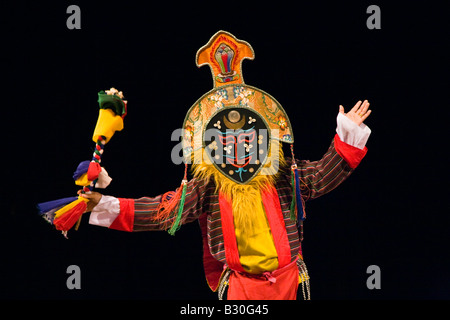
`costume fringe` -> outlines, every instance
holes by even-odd
[[[290,208],[290,219],[293,221],[297,221],[297,211],[296,200],[295,193],[296,195],[295,189],[296,187],[294,169],[293,167],[291,170],[291,185],[293,193]]]
[[[288,167],[287,165],[281,145],[281,143],[277,141],[272,141],[271,145],[271,149],[266,163],[263,167],[258,175],[254,177],[251,181],[244,185],[239,184],[226,177],[221,173],[215,167],[208,158],[203,148],[198,150],[193,153],[192,162],[192,173],[195,178],[209,182],[211,178],[215,181],[216,188],[216,192],[220,191],[226,196],[231,199],[233,190],[240,186],[251,186],[254,188],[259,190],[267,186],[268,183],[273,186],[280,173],[280,168]]]
[[[175,211],[178,205],[177,214],[172,224],[169,228],[168,233],[171,235],[175,235],[175,233],[180,227],[180,223],[184,207],[185,200],[187,188],[187,164],[185,164],[185,168],[184,177],[180,186],[175,192],[171,191],[167,192],[162,196],[160,204],[158,205],[157,212],[154,218],[155,221],[165,222],[167,225],[171,219],[171,216]]]
[[[181,185],[175,192],[173,191],[166,192],[162,197],[161,201],[157,209],[157,213],[154,219],[157,221],[163,221],[169,219],[170,215],[175,209],[179,202],[181,198],[182,190],[183,185]]]
[[[74,201],[55,212],[55,217],[52,224],[66,236],[68,231],[75,225],[85,211],[87,207],[87,203],[88,199],[80,197]]]
[[[221,278],[218,290],[218,298],[219,300],[223,300],[224,295],[227,288],[229,284],[229,278],[232,272],[233,271],[229,268],[227,268],[224,272]]]
[[[184,207],[186,193],[187,185],[187,181],[185,180],[183,180],[182,193],[179,206],[178,211],[175,222],[169,230],[168,233],[173,236],[175,233],[180,227],[180,223]]]
[[[292,199],[290,209],[290,219],[297,222],[297,226],[300,230],[302,227],[302,222],[306,217],[305,205],[304,200],[301,194],[301,190],[300,183],[301,181],[298,174],[297,166],[293,149],[293,145],[290,146],[292,156],[291,175],[292,195]]]
[[[297,261],[297,265],[299,272],[299,280],[301,284],[303,299],[305,300],[309,300],[311,299],[310,290],[310,279],[306,265],[302,259],[298,259]]]
[[[39,214],[47,221],[52,224],[55,217],[55,213],[59,210],[64,207],[68,204],[78,199],[78,197],[66,197],[66,198],[40,203],[37,206],[38,211],[39,209]]]

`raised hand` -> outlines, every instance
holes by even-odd
[[[345,113],[344,108],[341,104],[339,107],[339,112],[347,117],[358,125],[358,126],[364,122],[368,117],[371,113],[371,110],[369,110],[370,103],[366,100],[365,99],[364,102],[360,101],[358,101],[355,105],[349,112]]]

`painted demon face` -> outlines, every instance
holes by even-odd
[[[212,117],[206,126],[204,136],[205,149],[211,161],[220,172],[237,183],[244,184],[250,181],[253,177],[257,175],[267,159],[267,152],[269,149],[269,131],[265,122],[257,113],[248,108],[231,107],[223,109]]]

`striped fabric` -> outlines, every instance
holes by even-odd
[[[184,208],[180,225],[198,220],[203,213],[207,213],[207,234],[209,249],[213,257],[221,262],[225,263],[225,253],[218,194],[213,180],[208,183],[194,178],[188,183]],[[317,198],[334,189],[348,177],[353,170],[336,150],[333,140],[328,150],[320,161],[297,161],[299,175],[302,182],[302,196],[305,201]],[[295,221],[290,220],[290,205],[292,198],[292,193],[290,173],[290,168],[285,168],[275,186],[279,197],[288,237],[291,253],[291,261],[295,260],[299,253],[301,253],[299,233]],[[175,212],[165,221],[155,222],[153,218],[162,196],[153,197],[145,197],[134,200],[134,220],[133,231],[145,231],[164,230],[168,228],[175,217]]]

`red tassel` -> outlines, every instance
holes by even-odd
[[[54,219],[53,222],[57,230],[63,231],[67,231],[71,229],[79,219],[81,216],[85,211],[87,207],[87,203],[85,201],[81,201],[75,206],[71,209],[66,212],[59,217]]]
[[[99,163],[95,162],[91,161],[88,168],[87,175],[88,181],[93,181],[97,179],[101,171],[101,167]]]
[[[160,221],[167,220],[169,217],[171,212],[173,212],[179,203],[183,193],[184,186],[187,182],[187,164],[185,164],[184,177],[180,186],[175,192],[171,191],[167,192],[162,196],[161,201],[157,209],[157,213],[155,216],[155,221]]]
[[[182,190],[182,186],[175,191],[177,192],[171,191],[167,192],[163,195],[160,203],[157,209],[157,213],[154,220],[159,221],[166,220],[169,216],[171,212],[173,212],[175,208],[178,204],[180,199],[181,199]]]

